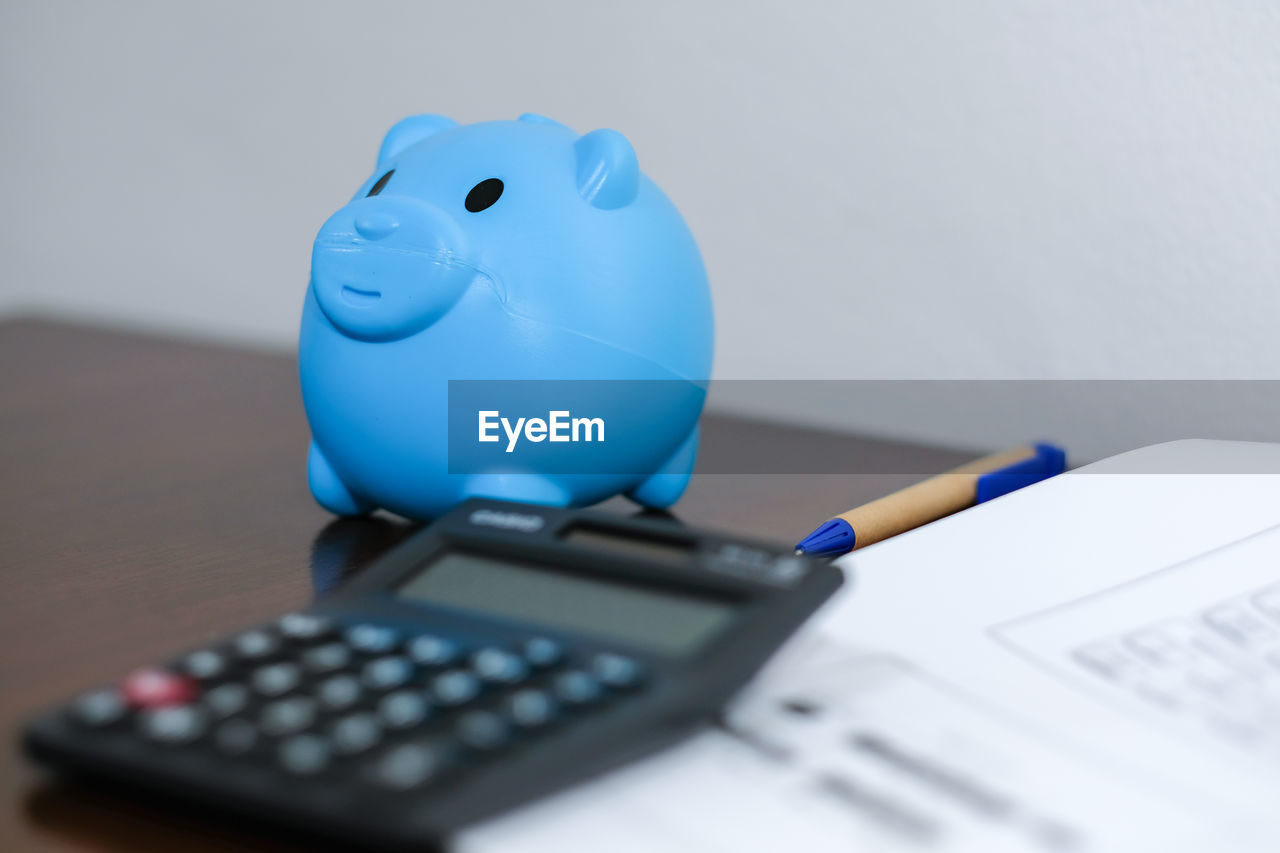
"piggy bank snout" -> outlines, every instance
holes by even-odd
[[[312,260],[312,286],[322,312],[340,332],[357,339],[373,341],[395,340],[423,330],[449,310],[477,273],[467,258],[465,234],[455,221],[442,210],[418,199],[376,197],[357,200],[335,214],[322,228],[316,240]]]
[[[356,200],[332,216],[321,229],[317,242],[341,244],[348,248],[392,247],[402,251],[415,251],[461,259],[466,255],[466,236],[454,218],[435,205],[414,198],[378,196]]]
[[[362,212],[356,215],[353,222],[354,229],[359,236],[370,241],[380,240],[393,234],[399,228],[399,219],[392,213],[380,210]]]

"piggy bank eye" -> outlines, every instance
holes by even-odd
[[[503,182],[496,178],[489,178],[478,183],[469,192],[465,200],[465,208],[470,212],[480,212],[490,207],[501,197],[504,187]]]
[[[394,168],[380,177],[369,191],[367,197],[377,196],[383,190],[394,173]]]

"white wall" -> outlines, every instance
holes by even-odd
[[[1011,1],[646,3],[7,3],[0,7],[0,308],[39,307],[137,325],[288,347],[294,338],[313,232],[369,172],[383,130],[402,115],[432,110],[470,121],[542,111],[580,129],[613,126],[632,138],[645,168],[682,208],[703,248],[715,291],[721,377],[1276,377],[1280,368],[1280,7],[1266,0],[1208,3],[1111,0],[1030,4]],[[977,421],[934,427],[909,413],[865,412],[843,399],[798,408],[831,424],[952,434],[975,445],[1005,440]],[[1107,440],[1085,412],[1058,437],[1091,446]],[[1160,420],[1158,410],[1135,412],[1124,433],[1141,438]],[[1047,431],[1031,416],[1009,435]]]

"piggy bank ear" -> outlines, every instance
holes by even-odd
[[[569,129],[567,126],[557,121],[546,116],[534,113],[524,113],[517,118],[520,122],[550,126],[567,130]]]
[[[613,130],[601,129],[589,133],[578,139],[575,144],[577,187],[583,198],[597,208],[614,209],[627,205],[636,197],[639,183],[639,169],[637,157],[631,145],[623,135]]]
[[[393,126],[384,137],[378,156],[378,168],[382,168],[391,159],[406,148],[422,140],[435,133],[458,126],[458,122],[444,116],[432,114],[423,114],[405,118]]]

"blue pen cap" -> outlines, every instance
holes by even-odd
[[[1066,469],[1066,455],[1064,450],[1054,445],[1046,443],[1037,443],[1035,447],[1036,455],[1030,458],[1006,467],[980,476],[976,485],[975,503],[982,503],[1061,473]]]

